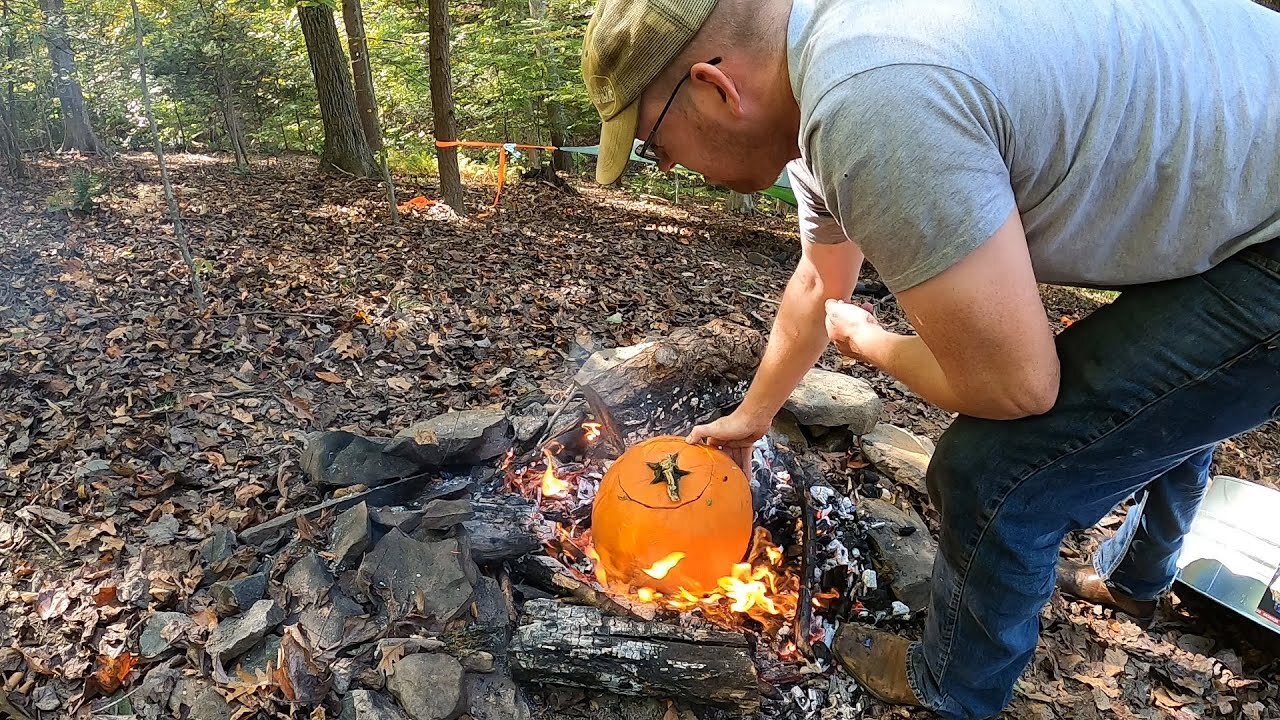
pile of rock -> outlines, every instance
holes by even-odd
[[[190,608],[206,606],[202,612],[155,612],[145,623],[140,638],[140,656],[155,663],[142,688],[152,717],[189,717],[195,720],[224,720],[233,711],[213,683],[233,688],[251,678],[286,678],[296,700],[322,705],[331,690],[342,703],[342,717],[354,720],[452,720],[467,712],[476,720],[528,717],[528,711],[507,671],[504,658],[495,661],[495,653],[511,634],[510,614],[496,581],[481,574],[470,554],[462,523],[472,518],[469,501],[440,499],[418,508],[375,509],[362,502],[337,515],[321,549],[305,549],[299,544],[277,558],[261,557],[261,563],[234,577],[214,581],[190,599]],[[241,548],[232,532],[219,527],[205,542],[211,567]],[[179,676],[168,661],[185,654],[189,658],[207,657],[210,677]]]

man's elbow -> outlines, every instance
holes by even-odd
[[[1060,377],[1056,366],[1052,373],[1046,373],[1007,384],[1001,394],[997,412],[1000,416],[992,419],[1010,420],[1046,414],[1055,406],[1058,397]]]

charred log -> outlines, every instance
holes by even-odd
[[[511,646],[513,668],[517,677],[528,681],[604,689],[621,694],[663,697],[696,704],[732,708],[744,714],[753,713],[761,704],[756,672],[745,636],[716,630],[690,630],[667,624],[606,615],[596,608],[545,600],[529,601]]]
[[[665,338],[632,346],[598,352],[591,356],[575,377],[576,382],[593,390],[615,418],[621,431],[627,434],[683,433],[714,409],[734,404],[740,400],[759,361],[764,345],[764,337],[753,329],[722,320],[714,320],[700,327],[677,329]]]

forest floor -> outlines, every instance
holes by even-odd
[[[180,606],[202,579],[185,572],[212,523],[244,528],[320,497],[297,467],[301,438],[312,429],[337,429],[381,437],[449,408],[501,407],[530,392],[559,398],[584,353],[729,315],[766,332],[798,249],[793,221],[768,216],[742,217],[575,182],[571,195],[531,182],[509,188],[499,209],[480,219],[458,220],[440,206],[406,215],[397,227],[387,223],[384,199],[373,182],[320,176],[310,158],[255,159],[252,175],[237,174],[222,157],[173,156],[172,171],[210,308],[203,315],[193,308],[186,269],[176,251],[155,164],[147,155],[128,155],[91,166],[111,182],[94,213],[47,212],[47,198],[66,187],[69,168],[91,164],[77,159],[42,160],[29,181],[0,187],[0,600],[0,679],[28,703],[68,708],[134,682],[144,667],[109,659],[134,651],[146,611],[122,601],[136,574],[146,574],[155,608]],[[1151,631],[1057,596],[1044,612],[1041,645],[1009,717],[1279,717],[1276,641],[1252,625],[1188,598]],[[885,400],[887,420],[936,439],[952,418],[882,376],[828,353],[822,364],[867,378]],[[1224,444],[1217,471],[1280,487],[1280,431],[1273,425]],[[1107,301],[1101,293],[1045,287],[1043,296],[1055,327],[1078,320]],[[169,545],[189,562],[141,568],[135,558],[140,545]],[[906,327],[890,297],[877,305],[886,325]],[[478,210],[492,202],[491,188],[478,188],[467,199]],[[400,199],[435,189],[404,182]],[[1097,541],[1094,531],[1072,541],[1078,551]],[[905,715],[879,706],[872,715]]]

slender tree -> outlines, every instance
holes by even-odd
[[[452,88],[449,40],[450,23],[447,0],[428,0],[429,60],[429,69],[435,136],[437,142],[457,140],[457,135]],[[466,215],[466,210],[456,147],[443,148],[437,147],[437,157],[442,199],[459,215]]]
[[[551,146],[562,147],[566,144],[566,125],[564,109],[557,100],[544,96],[541,102],[546,120]],[[534,38],[534,53],[542,62],[545,68],[545,81],[548,89],[559,88],[560,78],[553,54],[554,48],[546,43],[540,38]],[[555,150],[552,154],[552,175],[556,171],[567,171],[571,169],[571,160],[568,153]],[[540,22],[545,21],[547,12],[546,0],[529,0],[530,17]]]
[[[352,67],[357,106],[364,135],[369,147],[378,157],[378,162],[387,188],[390,219],[393,224],[399,222],[394,183],[391,176],[381,133],[376,96],[374,87],[361,0],[343,0],[343,15]]]
[[[63,0],[39,0],[44,19],[46,44],[52,65],[55,90],[59,100],[64,131],[62,146],[63,151],[77,150],[86,153],[103,154],[103,148],[93,130],[77,73],[77,64],[67,36],[67,19]]]
[[[360,121],[352,81],[338,35],[332,8],[326,5],[316,3],[298,4],[298,13],[316,87],[324,134],[324,145],[321,157],[321,168],[333,168],[358,177],[368,177],[378,174],[378,168],[365,137]]]
[[[181,256],[187,267],[190,275],[193,295],[197,306],[202,313],[206,307],[201,281],[186,236],[180,209],[168,172],[163,147],[155,117],[148,83],[141,18],[136,0],[130,0],[135,32],[140,84],[144,108],[154,146],[154,151],[157,158],[164,193],[174,228],[175,240]]]
[[[25,177],[25,169],[22,159],[22,150],[14,115],[15,82],[11,74],[5,83],[0,100],[0,164],[10,177]],[[16,39],[12,32],[7,32],[5,57],[8,65],[12,67],[16,54]],[[9,0],[0,0],[0,27],[10,31],[10,7]]]

